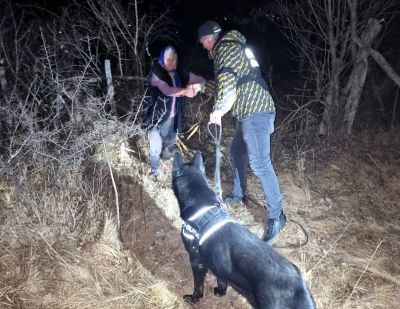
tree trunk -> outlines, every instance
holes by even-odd
[[[110,61],[111,60],[107,59],[105,61],[105,69],[107,84],[107,98],[110,103],[111,108],[111,112],[112,114],[116,113],[116,108],[114,99],[114,95],[115,93],[112,79],[111,66]]]
[[[350,12],[350,29],[351,37],[350,44],[352,59],[354,62],[356,59],[357,47],[355,42],[351,40],[357,36],[357,21],[358,23],[357,17],[358,11],[357,13],[358,4],[358,0],[347,0]]]
[[[0,59],[0,81],[1,89],[3,94],[3,96],[6,90],[7,85],[6,72],[5,60],[4,59]]]
[[[398,87],[400,87],[400,77],[395,71],[381,54],[377,51],[373,49],[369,49],[369,53],[371,56],[380,66],[391,79],[395,82]]]
[[[369,53],[372,57],[380,66],[387,74],[396,84],[400,88],[400,77],[395,71],[381,54],[377,51],[373,49],[369,49]],[[395,123],[396,115],[397,102],[399,90],[399,89],[398,87],[396,94],[395,101],[393,106],[392,115],[391,128],[393,128]]]
[[[338,109],[339,95],[339,71],[340,73],[337,51],[337,45],[338,43],[334,35],[335,27],[334,23],[333,8],[332,0],[328,0],[326,10],[328,22],[329,55],[330,63],[329,67],[330,73],[330,78],[328,86],[328,92],[325,101],[325,106],[322,120],[319,127],[319,135],[324,136],[332,130],[332,115],[334,115]]]
[[[369,78],[369,85],[367,85],[372,89],[372,93],[378,103],[380,108],[380,112],[384,115],[386,110],[382,99],[381,92],[382,90],[378,88],[378,84],[375,78],[371,76]],[[383,89],[383,86],[382,87]]]
[[[355,117],[358,109],[360,97],[364,86],[368,68],[368,59],[370,47],[381,30],[383,26],[375,19],[371,17],[361,37],[359,47],[351,74],[346,87],[350,92],[346,101],[344,120],[344,126],[345,132],[349,135],[351,134]],[[356,37],[352,40],[358,41]]]

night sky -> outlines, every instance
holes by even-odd
[[[213,19],[219,22],[224,30],[236,29],[242,32],[245,36],[249,44],[253,49],[262,68],[267,68],[272,62],[277,69],[281,68],[286,72],[290,63],[290,56],[287,50],[288,44],[274,25],[265,18],[265,23],[267,26],[267,31],[261,31],[251,24],[244,25],[237,22],[239,20],[249,19],[252,6],[260,6],[272,1],[266,0],[253,0],[243,1],[221,0],[217,1],[213,0],[177,0],[173,1],[155,0],[144,0],[141,5],[142,10],[146,12],[155,11],[161,12],[165,11],[168,5],[171,13],[170,16],[174,23],[174,32],[176,32],[180,42],[176,44],[181,59],[185,59],[185,57],[198,57],[207,58],[207,54],[197,42],[197,28],[203,22],[209,19]],[[15,0],[14,3],[25,5],[36,5],[47,9],[58,14],[60,7],[69,2],[65,0],[55,0],[51,1],[47,0]],[[150,51],[154,57],[162,47],[169,42],[156,42],[150,46]],[[132,3],[132,0],[122,0],[122,2],[128,3]],[[236,22],[232,17],[237,18]]]
[[[256,43],[260,36],[266,35],[276,40],[280,35],[275,26],[265,19],[268,25],[268,32],[261,32],[255,28],[253,24],[242,25],[232,19],[233,16],[239,20],[249,19],[250,15],[250,11],[253,5],[259,5],[260,2],[265,4],[270,1],[237,1],[221,0],[223,1],[204,0],[182,1],[178,1],[172,7],[173,12],[172,17],[175,21],[180,38],[187,44],[195,44],[197,37],[197,27],[203,22],[209,19],[215,20],[221,24],[224,30],[236,29],[242,32],[246,37],[250,43]],[[163,3],[165,1],[157,0],[149,2],[153,3]],[[240,3],[240,5],[234,5],[233,2]]]
[[[167,5],[170,10],[170,17],[174,23],[174,31],[179,39],[179,43],[174,43],[178,50],[180,59],[201,57],[203,63],[207,61],[207,54],[197,42],[197,28],[203,22],[209,19],[213,19],[219,22],[224,30],[237,29],[245,35],[248,44],[253,50],[265,74],[273,67],[274,72],[286,77],[296,77],[292,73],[296,71],[297,65],[293,59],[293,50],[275,25],[266,18],[261,21],[264,26],[263,31],[256,27],[254,23],[242,23],[237,21],[249,20],[251,8],[266,5],[274,0],[249,0],[245,1],[233,0],[177,0],[173,1],[155,0],[143,0],[140,5],[142,12],[165,12]],[[392,51],[397,54],[400,44],[400,18],[396,18],[392,29],[382,47],[388,54]],[[37,5],[57,13],[60,7],[66,4],[68,0],[14,0],[13,3]],[[148,46],[154,58],[161,48],[172,41],[160,42]],[[120,0],[124,3],[132,3],[132,0]]]
[[[234,1],[224,0],[220,1],[206,0],[198,0],[188,1],[182,0],[180,1],[169,1],[168,4],[172,11],[171,17],[174,21],[178,36],[182,43],[178,48],[180,56],[191,56],[207,58],[207,53],[201,48],[200,44],[196,44],[197,38],[197,29],[200,24],[207,20],[212,19],[220,23],[224,30],[236,29],[243,33],[247,40],[248,45],[251,46],[263,70],[267,71],[270,67],[272,63],[275,71],[279,71],[288,74],[295,65],[289,51],[289,45],[275,25],[266,18],[262,23],[267,27],[261,31],[252,23],[242,23],[237,21],[242,21],[249,20],[252,6],[262,6],[272,1],[264,0]],[[155,7],[159,10],[165,7],[166,2],[161,0],[146,0],[145,5],[149,7]],[[152,53],[158,51],[166,42],[160,42],[151,47]]]

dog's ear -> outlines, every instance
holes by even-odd
[[[173,165],[173,171],[177,171],[182,165],[183,164],[183,160],[182,156],[180,152],[175,152],[174,156]]]
[[[204,173],[205,173],[205,170],[202,156],[200,152],[201,151],[196,151],[194,155],[192,160],[192,164],[198,169]]]

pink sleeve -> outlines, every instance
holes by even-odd
[[[172,87],[170,86],[165,82],[159,78],[154,74],[153,73],[151,80],[151,85],[157,87],[164,95],[171,96],[181,96],[176,94],[179,90],[180,92],[180,88]]]
[[[200,76],[190,72],[189,75],[189,80],[188,85],[200,83],[202,83],[206,81],[203,77]]]

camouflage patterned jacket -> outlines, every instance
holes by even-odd
[[[231,110],[233,116],[239,120],[250,114],[264,112],[274,109],[274,102],[268,90],[267,84],[262,77],[258,64],[253,54],[250,49],[246,47],[246,39],[242,34],[234,30],[223,35],[215,44],[209,55],[214,62],[215,81],[209,81],[204,84],[203,92],[210,94],[215,94],[215,104],[214,109],[222,111],[224,114]]]

